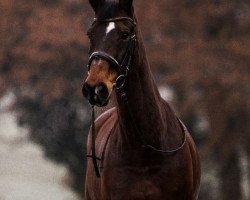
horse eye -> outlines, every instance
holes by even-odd
[[[129,32],[125,31],[123,33],[122,31],[121,38],[123,40],[127,40],[129,38],[130,34]]]
[[[86,34],[90,40],[93,38],[93,34],[91,32],[87,32],[87,34]]]

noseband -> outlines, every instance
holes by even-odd
[[[124,55],[121,62],[119,62],[112,56],[104,52],[100,51],[96,51],[91,54],[89,58],[88,65],[88,70],[89,70],[91,63],[94,59],[98,59],[100,58],[105,60],[115,68],[119,74],[114,85],[116,88],[122,99],[126,109],[132,125],[134,129],[138,134],[140,138],[143,148],[147,148],[153,151],[160,153],[168,154],[172,154],[177,152],[183,148],[187,140],[186,135],[186,128],[184,124],[177,118],[181,128],[183,136],[182,144],[175,149],[167,150],[158,149],[154,146],[150,145],[144,140],[143,135],[136,124],[129,105],[126,92],[125,93],[124,86],[128,76],[129,71],[131,67],[135,48],[136,38],[135,31],[130,37],[128,46]],[[86,156],[92,158],[93,164],[97,178],[102,176],[97,163],[97,160],[102,161],[103,159],[96,156],[95,141],[95,127],[94,106],[92,106],[92,155],[88,155]],[[102,22],[100,23],[110,22],[125,21],[129,21],[133,24],[134,28],[136,25],[135,21],[128,17],[118,17],[116,18],[112,18],[103,20],[99,20],[95,18],[93,24],[96,22]]]

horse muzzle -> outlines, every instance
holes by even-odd
[[[82,89],[83,96],[88,99],[89,103],[96,106],[102,107],[107,105],[109,100],[109,91],[106,85],[103,83],[102,82],[97,84],[93,86],[92,86],[85,82]]]

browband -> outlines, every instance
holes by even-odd
[[[131,19],[133,18],[127,17],[117,17],[113,18],[110,18],[101,20],[97,18],[94,18],[94,22],[109,22],[124,21],[131,21],[129,22],[133,23],[134,26],[136,26],[136,24],[135,20]]]

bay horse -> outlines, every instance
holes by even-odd
[[[82,88],[83,94],[93,107],[92,120],[92,126],[87,143],[87,166],[85,186],[85,199],[90,200],[132,200],[136,199],[163,200],[194,200],[198,198],[200,182],[200,162],[196,147],[188,131],[180,120],[176,116],[167,102],[162,99],[160,95],[150,69],[134,9],[132,0],[88,0],[95,13],[95,17],[92,25],[87,34],[90,40],[90,54],[88,66],[88,74]],[[112,108],[104,113],[94,121],[94,106],[101,107],[107,105],[112,93],[115,93],[116,107]]]

